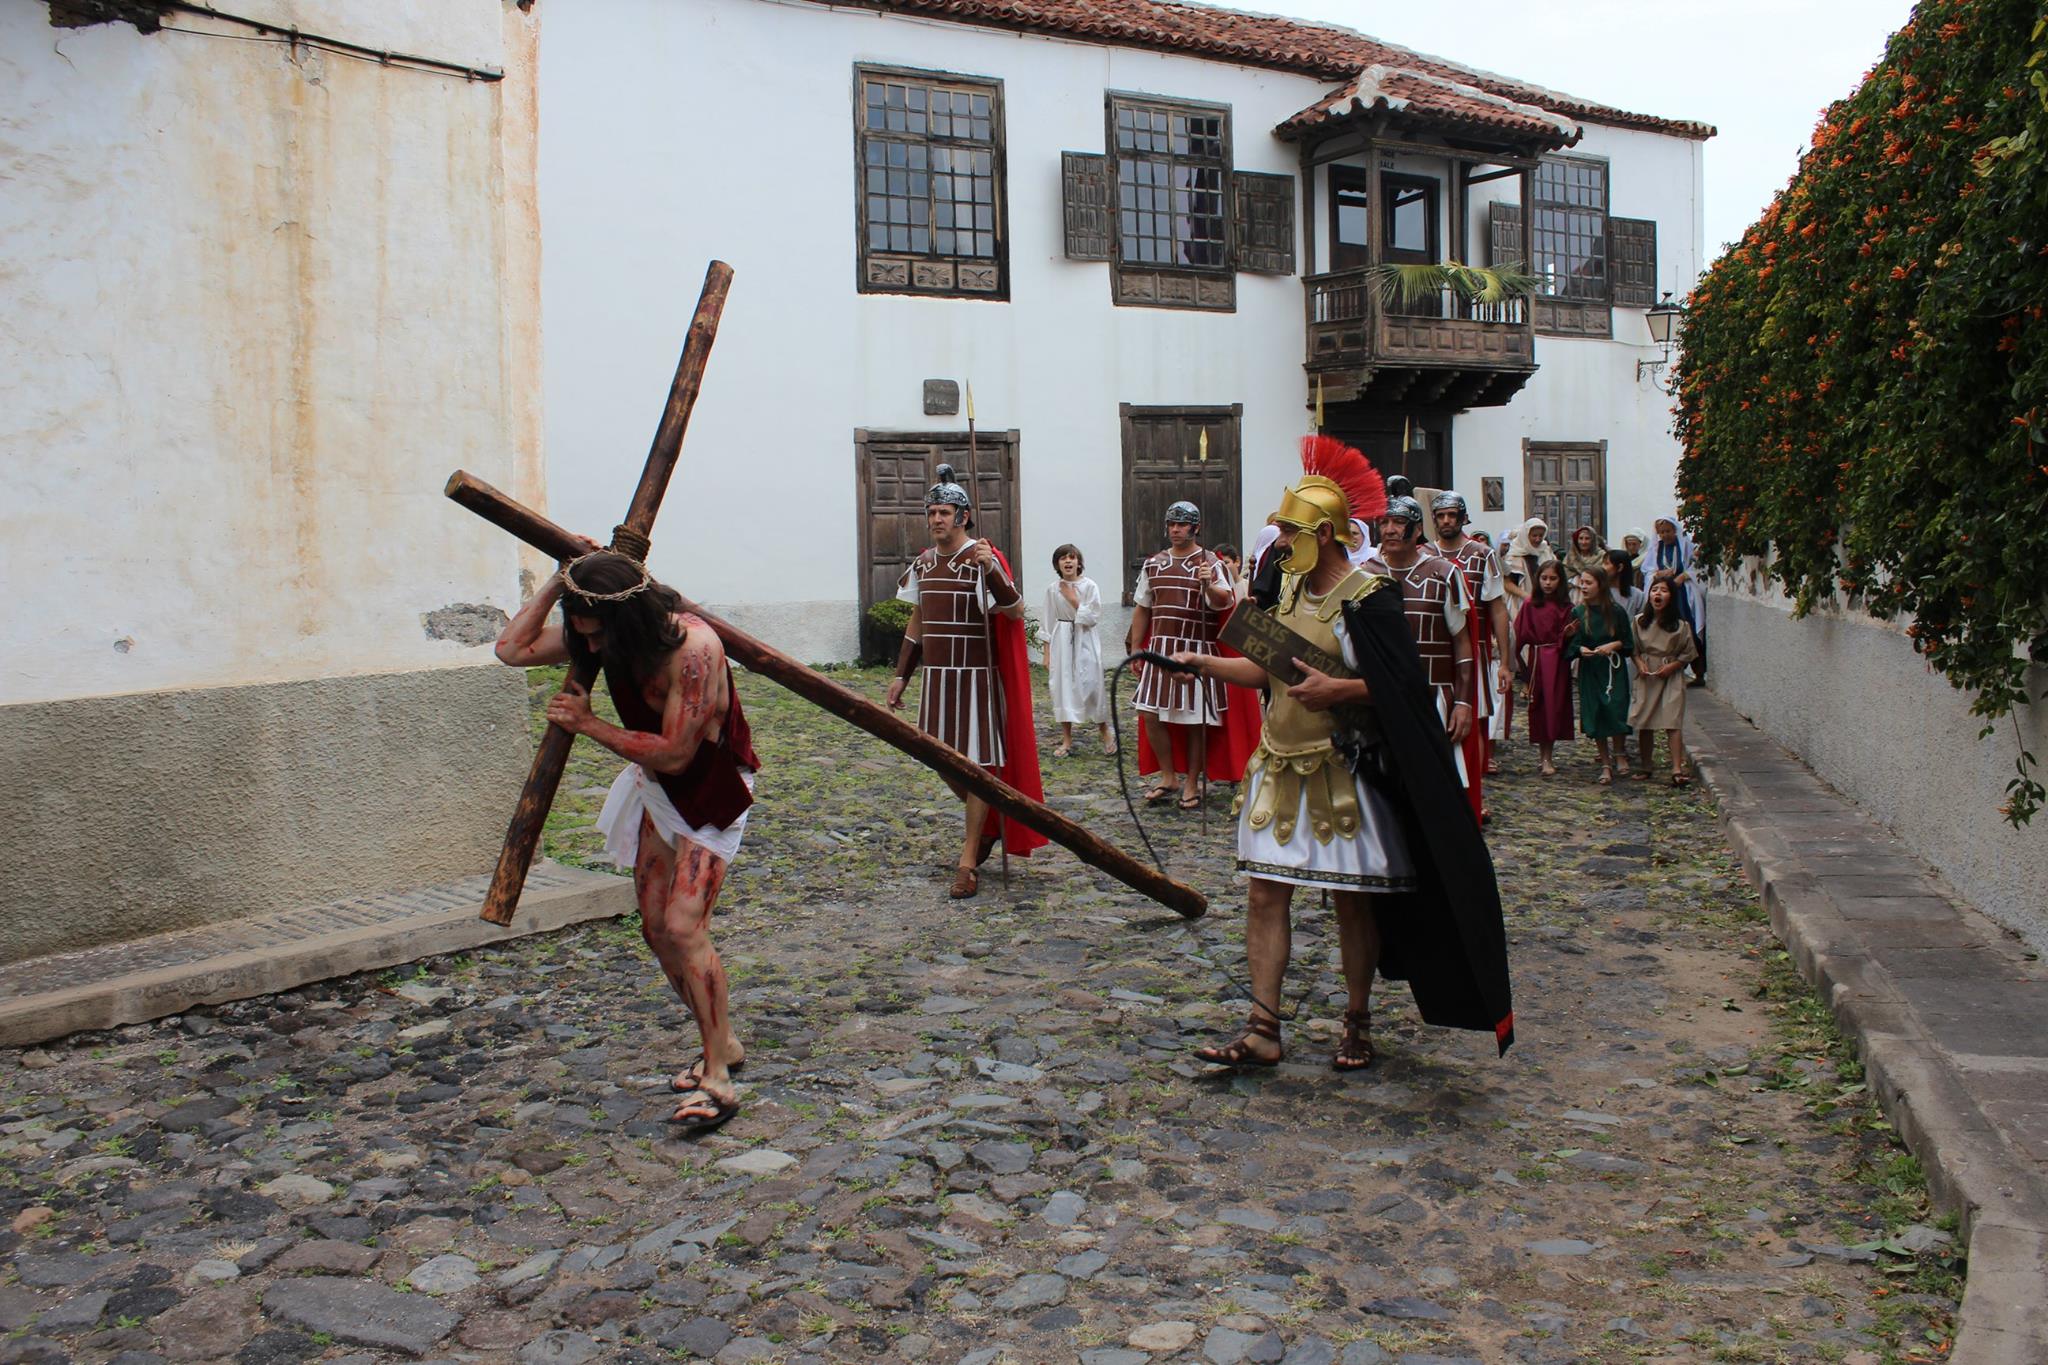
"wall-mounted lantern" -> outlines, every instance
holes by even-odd
[[[1663,392],[1672,392],[1667,382],[1660,382],[1659,376],[1668,366],[1672,357],[1672,348],[1678,325],[1683,316],[1683,307],[1675,301],[1671,291],[1665,291],[1661,300],[1645,312],[1645,319],[1653,343],[1661,348],[1658,358],[1651,360],[1639,359],[1636,363],[1638,382],[1648,375],[1653,385]]]

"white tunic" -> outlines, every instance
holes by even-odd
[[[1348,838],[1338,834],[1325,844],[1314,835],[1305,788],[1289,840],[1281,844],[1274,831],[1284,822],[1276,819],[1261,830],[1253,829],[1250,822],[1261,784],[1268,778],[1261,764],[1247,770],[1237,827],[1238,867],[1254,878],[1291,884],[1370,892],[1412,891],[1418,888],[1416,872],[1394,809],[1379,792],[1340,765],[1330,771],[1347,774],[1357,790],[1360,818],[1358,831]],[[1342,645],[1345,662],[1356,670],[1357,659],[1340,614],[1330,622]]]
[[[1048,685],[1054,722],[1100,724],[1108,720],[1108,710],[1097,630],[1101,612],[1099,587],[1083,575],[1074,581],[1078,605],[1069,603],[1056,582],[1047,589],[1044,618],[1047,640]]]

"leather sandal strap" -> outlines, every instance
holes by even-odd
[[[1281,1038],[1278,1023],[1254,1013],[1246,1019],[1245,1032],[1277,1043]]]

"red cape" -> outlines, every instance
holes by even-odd
[[[990,613],[991,635],[996,676],[1002,689],[1005,761],[991,769],[998,778],[1034,800],[1044,800],[1032,706],[1032,692],[1027,641],[1022,621],[1004,613]],[[1003,842],[1009,854],[1026,858],[1032,849],[1049,843],[1045,836],[1013,819],[1002,818]],[[996,559],[1013,584],[1017,581],[1003,552],[990,545]]]
[[[1257,689],[1226,686],[1227,705],[1218,723],[1207,727],[1206,771],[1209,781],[1233,783],[1242,781],[1251,753],[1257,748],[1262,732],[1262,696]],[[1150,735],[1151,716],[1139,711],[1139,774],[1148,775],[1158,770]],[[1186,772],[1189,764],[1184,727],[1172,727],[1169,732],[1174,768],[1177,773]],[[1228,645],[1218,643],[1218,652],[1225,657],[1242,657]]]

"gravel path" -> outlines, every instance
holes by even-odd
[[[1518,743],[1494,789],[1492,842],[1508,905],[1520,1044],[1499,1060],[1486,1036],[1421,1029],[1402,987],[1380,987],[1377,1067],[1353,1077],[1326,1069],[1341,1005],[1328,918],[1312,900],[1299,909],[1291,989],[1307,992],[1275,1072],[1214,1077],[1189,1054],[1242,1016],[1222,968],[1240,972],[1242,893],[1232,881],[1227,792],[1215,793],[1206,843],[1193,813],[1146,812],[1161,851],[1216,904],[1191,927],[1050,848],[964,905],[944,898],[957,816],[936,778],[751,677],[742,683],[767,768],[718,927],[749,1052],[742,1117],[695,1145],[670,1139],[665,1081],[696,1049],[632,922],[576,930],[0,1057],[0,1361],[643,1361],[1349,1365],[1614,1361],[1929,1361],[1945,1354],[1961,1269],[1907,1158],[1863,1100],[1854,1063],[1786,968],[1696,786],[1592,785],[1589,754],[1546,782]],[[1135,848],[1111,763],[1086,752],[1045,766],[1055,805]],[[549,835],[556,856],[588,857],[610,757],[582,744]],[[885,675],[847,672],[846,680],[877,696]]]

